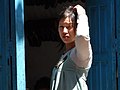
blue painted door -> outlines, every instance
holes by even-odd
[[[23,9],[24,11],[23,4],[23,0],[0,0],[0,90],[26,90],[25,81],[25,58],[24,49],[25,51],[24,44],[24,27]]]
[[[117,76],[117,82],[118,90],[120,90],[120,0],[116,0],[116,7],[115,5],[116,13],[116,19],[115,17],[116,21],[116,50],[117,64],[117,71],[118,69]]]
[[[11,13],[10,4],[9,0],[0,0],[0,90],[13,90],[13,85],[14,87],[13,80],[14,82],[13,75],[14,74],[13,72],[12,57],[13,59],[12,53],[13,52],[10,52],[15,50],[11,50],[11,28],[12,30],[11,25]]]
[[[0,0],[0,90],[11,90],[11,76],[9,72],[10,72],[9,57],[9,52],[8,54],[9,50],[8,46],[9,36],[8,37],[9,30],[9,6],[8,2],[9,4],[8,0]]]
[[[93,62],[92,67],[89,74],[88,78],[88,82],[89,90],[117,90],[116,86],[117,84],[117,79],[116,58],[116,42],[115,29],[116,31],[115,25],[116,21],[115,20],[115,1],[117,0],[87,0],[87,13],[89,17],[90,29],[91,41],[93,49]]]

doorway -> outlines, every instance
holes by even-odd
[[[42,77],[46,76],[50,78],[51,72],[52,69],[57,62],[63,51],[64,50],[64,46],[62,50],[60,50],[61,46],[59,44],[59,38],[57,30],[57,16],[63,8],[64,7],[70,5],[76,4],[80,4],[84,5],[84,3],[80,1],[69,2],[69,1],[57,4],[57,5],[50,6],[45,4],[41,5],[39,1],[39,3],[35,2],[31,3],[26,0],[25,1],[25,8],[24,6],[25,11],[24,16],[25,14],[25,43],[26,41],[25,48],[26,49],[25,51],[26,59],[25,57],[26,63],[26,87],[30,90],[34,90],[34,88],[36,81]],[[55,2],[54,3],[55,5]]]

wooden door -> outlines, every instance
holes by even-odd
[[[116,90],[116,55],[115,47],[116,49],[115,38],[115,4],[114,0],[87,0],[87,13],[89,17],[90,29],[91,41],[93,49],[93,62],[92,67],[89,74],[88,78],[88,82],[89,90]]]

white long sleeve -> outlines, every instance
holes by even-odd
[[[78,23],[76,34],[75,44],[75,48],[72,50],[71,55],[72,60],[76,63],[76,65],[80,66],[78,67],[89,68],[91,66],[92,60],[92,50],[90,42],[89,30],[88,19],[86,14],[83,14],[79,16],[79,20],[77,21]]]

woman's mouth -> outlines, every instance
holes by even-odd
[[[70,37],[68,36],[63,36],[63,39],[66,40]]]
[[[67,36],[63,36],[63,38],[69,38],[69,36],[65,35]]]

